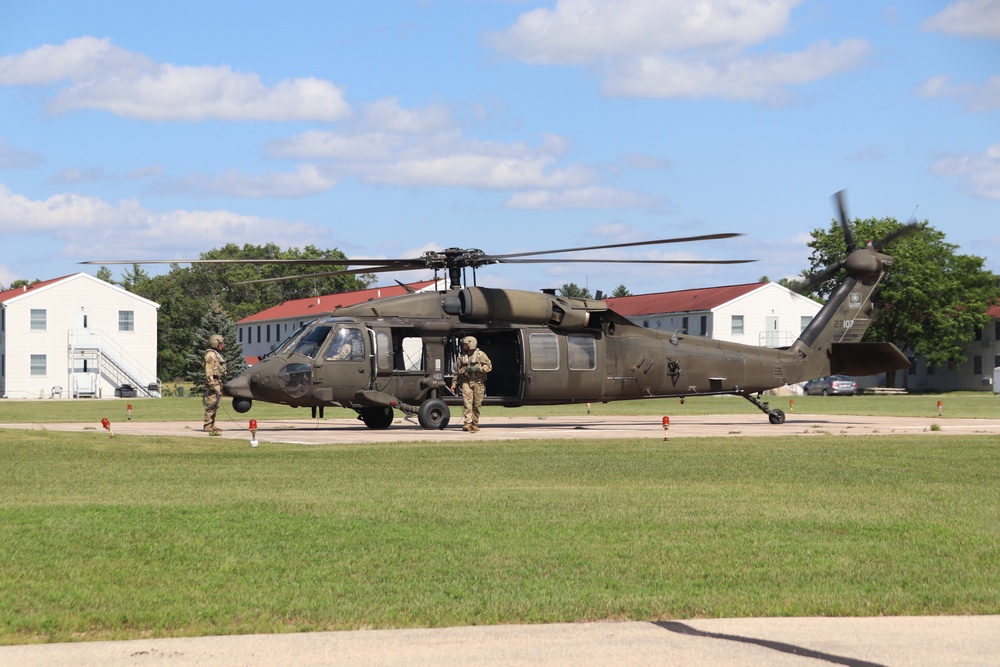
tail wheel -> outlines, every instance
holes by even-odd
[[[783,424],[785,421],[785,413],[779,409],[775,409],[769,416],[769,420],[771,424]]]
[[[387,429],[392,423],[394,416],[392,408],[388,407],[369,407],[363,408],[359,411],[359,417],[369,429],[383,430]]]
[[[442,400],[438,398],[433,398],[425,401],[419,407],[417,416],[420,426],[425,429],[444,429],[449,423],[451,414],[449,406]]]

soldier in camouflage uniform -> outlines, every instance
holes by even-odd
[[[226,373],[226,362],[221,353],[224,341],[222,335],[214,334],[209,337],[209,347],[206,351],[204,359],[206,378],[206,391],[203,401],[205,408],[204,423],[203,430],[213,435],[218,435],[223,431],[215,425],[216,415],[221,404],[223,384]]]
[[[464,431],[475,432],[479,430],[478,423],[485,391],[485,377],[492,369],[492,364],[488,356],[478,347],[476,337],[468,336],[462,339],[462,352],[459,356],[451,389],[455,392],[456,386],[460,387],[464,408]]]

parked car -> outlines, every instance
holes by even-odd
[[[842,375],[834,375],[812,380],[805,383],[804,390],[806,395],[853,395],[857,394],[858,390],[857,382],[846,376]]]

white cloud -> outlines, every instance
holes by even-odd
[[[505,32],[491,35],[487,39],[493,47],[515,59],[538,64],[582,64],[606,57],[638,56],[654,53],[675,53],[696,49],[742,46],[759,43],[784,32],[789,21],[790,10],[803,0],[620,0],[609,2],[594,0],[560,0],[554,9],[537,9],[520,16],[515,24]]]
[[[665,204],[665,200],[648,196],[641,193],[613,188],[596,186],[558,191],[539,190],[514,193],[504,204],[509,208],[544,210],[627,208],[659,209]]]
[[[716,97],[774,103],[781,103],[789,97],[788,87],[806,84],[858,67],[872,51],[870,45],[860,40],[846,40],[836,46],[825,42],[812,45],[802,52],[748,56],[718,63],[692,57],[651,56],[620,62],[611,71],[601,90],[606,94],[637,97],[689,98]]]
[[[1000,0],[959,0],[950,4],[939,13],[925,20],[921,25],[924,30],[931,31],[936,31],[955,36],[994,39],[1000,39]]]
[[[51,103],[52,111],[63,113],[78,109],[98,109],[124,117],[156,121],[246,120],[283,121],[293,120],[336,121],[349,116],[351,112],[341,90],[330,82],[314,78],[286,79],[268,88],[256,74],[235,72],[229,67],[195,67],[156,63],[147,57],[113,46],[109,40],[83,36],[58,45],[46,45],[24,53],[0,58],[0,85],[37,85],[69,83],[58,91]]]
[[[158,182],[150,187],[150,193],[158,195],[168,195],[181,193],[193,196],[220,196],[250,198],[297,198],[328,191],[336,185],[337,179],[323,173],[314,165],[301,165],[296,171],[288,173],[272,173],[256,176],[233,170],[214,176],[194,173],[179,179]]]
[[[537,64],[591,65],[605,77],[601,92],[615,96],[667,98],[694,98],[715,97],[775,104],[790,100],[789,87],[799,86],[857,68],[866,60],[872,48],[862,40],[848,39],[835,46],[823,41],[798,52],[753,54],[747,50],[782,35],[789,27],[791,10],[802,0],[619,0],[605,3],[594,0],[560,0],[554,9],[539,9],[523,14],[509,30],[488,36],[489,44],[512,59]]]
[[[983,153],[977,154],[953,155],[941,157],[934,162],[931,168],[932,173],[943,176],[958,176],[964,178],[964,185],[963,189],[973,196],[990,199],[1000,200],[1000,143],[992,145]]]
[[[71,194],[56,195],[44,200],[31,200],[0,185],[0,232],[8,234],[48,234],[61,239],[79,257],[117,259],[132,253],[136,258],[162,257],[165,252],[180,250],[194,257],[208,249],[230,243],[260,243],[262,239],[272,239],[276,228],[303,243],[321,239],[325,234],[322,230],[302,224],[296,224],[221,210],[207,211],[180,210],[161,212],[146,210],[135,200],[122,200],[114,204],[96,197]]]
[[[942,75],[930,78],[917,90],[920,95],[930,98],[951,98],[962,104],[970,111],[990,111],[1000,109],[1000,75],[991,77],[983,85],[969,84],[953,84],[950,77]]]

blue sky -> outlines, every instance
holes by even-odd
[[[83,270],[78,261],[192,258],[228,242],[333,247],[354,258],[411,257],[433,248],[470,247],[497,254],[726,232],[744,233],[739,239],[605,252],[602,257],[756,259],[758,263],[725,267],[584,265],[506,265],[480,269],[479,284],[532,289],[575,283],[608,293],[622,283],[635,294],[794,276],[808,266],[808,233],[831,222],[830,194],[846,188],[851,216],[927,220],[965,253],[985,257],[987,268],[1000,274],[1000,0],[857,2],[786,0],[642,0],[314,2],[35,2],[4,4],[0,16],[0,282],[51,278]],[[378,284],[429,277],[421,272],[383,275]]]

